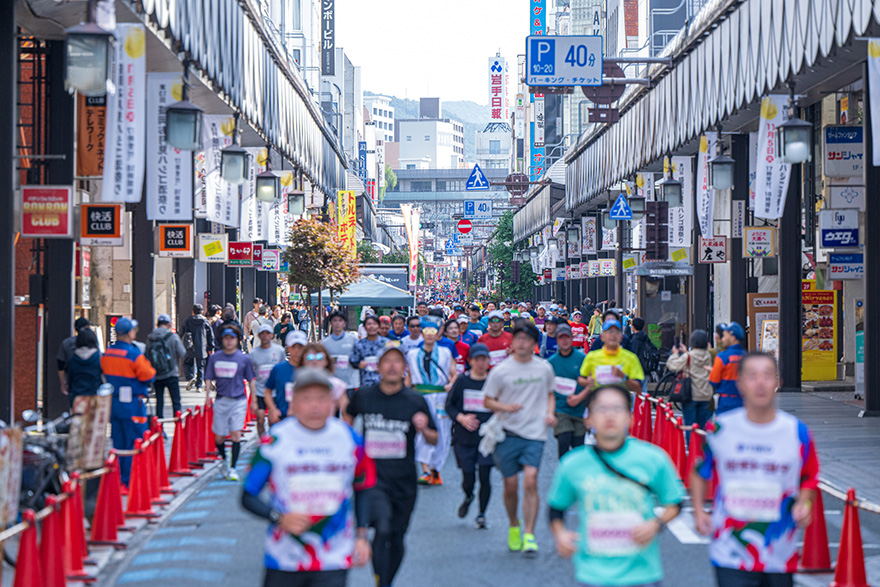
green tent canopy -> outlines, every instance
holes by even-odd
[[[403,306],[408,307],[414,305],[414,296],[406,291],[371,277],[365,277],[350,285],[344,292],[335,295],[335,301],[342,306],[362,306],[367,305],[375,307],[398,307]],[[323,303],[330,303],[330,289],[325,289],[321,293]],[[317,295],[312,294],[312,303],[317,306]]]

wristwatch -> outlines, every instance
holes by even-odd
[[[281,512],[275,509],[271,509],[269,513],[269,517],[270,521],[274,524],[277,524],[280,520],[282,516]]]
[[[663,521],[662,518],[658,517],[654,519],[658,524],[658,528],[657,533],[661,532],[666,526],[666,522]]]

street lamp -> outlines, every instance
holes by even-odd
[[[530,246],[529,251],[531,258],[537,258],[539,252],[537,246]]]
[[[673,177],[672,165],[670,164],[667,177],[657,183],[659,184],[662,200],[667,202],[670,208],[682,206],[682,183]]]
[[[166,124],[165,128],[166,142],[169,146],[182,150],[196,151],[202,149],[202,132],[203,110],[188,100],[188,93],[189,61],[184,61],[184,75],[181,101],[166,107]]]
[[[716,153],[714,157],[708,161],[708,180],[713,189],[719,191],[733,188],[735,161],[724,154],[723,149],[721,124],[717,128]]]
[[[636,221],[640,220],[645,216],[646,207],[645,198],[634,197],[630,199],[629,204],[632,211],[633,219],[631,220]]]
[[[102,28],[95,22],[96,0],[89,0],[87,7],[87,21],[66,30],[65,55],[65,87],[70,92],[74,91],[89,97],[101,96],[107,94],[115,42],[115,37],[113,33]]]
[[[304,192],[299,191],[295,191],[288,194],[288,213],[295,216],[301,216],[305,210],[305,196]]]
[[[548,250],[554,255],[558,253],[558,239],[555,237],[549,237],[547,241]]]
[[[607,210],[602,213],[602,225],[603,229],[610,230],[616,228],[617,224],[616,220],[611,219],[609,210]]]
[[[266,170],[256,176],[256,196],[257,200],[269,203],[275,202],[279,197],[281,192],[280,177],[275,174],[271,169],[271,157],[270,148],[267,144]]]
[[[234,119],[233,144],[221,150],[221,176],[226,182],[237,185],[243,184],[246,180],[248,175],[249,153],[239,145],[239,113],[236,113]]]
[[[567,228],[566,232],[568,245],[573,250],[579,250],[580,238],[580,229],[576,226],[571,225]]]
[[[801,164],[811,159],[810,152],[812,141],[812,125],[796,116],[795,87],[794,81],[789,83],[790,92],[788,116],[788,120],[782,123],[776,127],[777,141],[777,154],[785,163],[794,164]]]

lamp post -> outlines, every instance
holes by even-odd
[[[716,153],[714,157],[708,161],[708,180],[713,189],[718,191],[730,189],[733,187],[735,161],[724,154],[722,140],[722,128],[720,123],[717,128]]]
[[[182,150],[196,151],[202,148],[202,134],[203,110],[189,101],[189,60],[184,62],[183,84],[181,101],[166,107],[166,124],[165,128],[166,142],[169,146]]]
[[[221,176],[226,182],[237,185],[243,184],[247,179],[248,174],[249,154],[245,149],[240,146],[239,129],[239,123],[240,115],[236,112],[234,119],[233,144],[221,150]]]
[[[795,82],[789,82],[790,93],[788,115],[788,120],[782,123],[776,127],[777,141],[777,154],[785,163],[794,164],[804,163],[809,160],[812,143],[812,125],[797,116],[795,100]]]
[[[273,203],[277,200],[281,193],[280,178],[271,169],[271,157],[270,146],[267,145],[266,171],[257,175],[256,180],[256,198],[260,201],[269,203]]]
[[[288,194],[288,213],[293,216],[301,216],[305,211],[305,194],[301,191],[294,191]]]
[[[65,55],[65,86],[68,91],[75,92],[91,97],[101,96],[107,93],[115,43],[115,35],[96,24],[96,10],[97,0],[88,0],[87,7],[86,21],[66,30]]]
[[[667,177],[658,182],[660,189],[662,200],[667,202],[669,207],[680,207],[682,204],[682,183],[673,177],[671,157]]]

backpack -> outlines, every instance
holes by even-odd
[[[173,371],[176,366],[176,361],[172,357],[172,352],[168,344],[168,342],[173,333],[169,332],[161,338],[151,341],[148,358],[153,367],[159,375],[167,374]]]
[[[193,335],[191,331],[187,331],[184,336],[182,341],[185,349],[189,351],[193,350],[194,344]]]
[[[659,350],[646,335],[633,340],[633,344],[639,343],[636,354],[641,364],[646,377],[658,370],[660,355]]]

